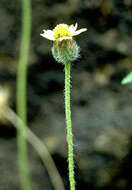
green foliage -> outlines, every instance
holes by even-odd
[[[132,81],[132,72],[131,72],[125,77],[124,78],[121,82],[121,84],[124,84],[122,85],[129,83],[131,83]]]
[[[80,49],[76,42],[72,40],[73,41],[66,40],[61,42],[56,43],[56,41],[53,45],[52,50],[52,54],[54,58],[57,62],[65,64],[65,63],[74,61],[75,60],[79,57],[79,50],[80,52],[79,48]]]

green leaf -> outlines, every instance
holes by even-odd
[[[124,84],[122,85],[132,82],[132,72],[131,72],[125,77],[124,78],[121,82],[121,84]]]

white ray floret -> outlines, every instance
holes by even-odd
[[[58,41],[56,40],[60,41],[65,40],[72,39],[72,37],[80,34],[81,33],[86,31],[87,29],[88,28],[84,28],[77,30],[78,24],[76,23],[74,27],[74,25],[70,25],[70,26],[66,24],[60,24],[56,26],[53,30],[43,30],[43,33],[39,35],[41,35],[43,37],[48,39],[52,41]]]

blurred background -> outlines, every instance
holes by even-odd
[[[82,189],[97,190],[121,190],[132,189],[132,165],[131,161],[132,157],[132,84],[122,86],[120,83],[124,76],[129,73],[132,68],[132,0],[32,0],[32,29],[31,44],[28,71],[27,104],[28,104],[28,121],[30,129],[46,144],[62,177],[66,190],[69,189],[67,162],[67,147],[64,108],[64,69],[63,65],[56,63],[52,56],[51,52],[52,42],[51,42],[39,36],[43,29],[52,29],[59,23],[75,24],[77,22],[80,28],[88,28],[87,32],[83,33],[76,37],[76,41],[81,48],[80,58],[72,64],[72,85],[71,90],[73,134],[74,135],[76,190]],[[15,112],[15,105],[16,77],[21,39],[21,3],[17,0],[0,0],[0,89],[4,91],[9,98],[8,104]],[[16,129],[4,118],[0,116],[0,190],[16,190],[20,189],[17,160],[16,133]],[[29,144],[29,159],[33,190],[52,190],[53,187],[43,164],[34,149]]]

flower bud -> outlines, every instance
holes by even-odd
[[[77,41],[75,41],[71,39],[72,40],[68,39],[70,40],[56,41],[53,43],[52,51],[52,54],[54,58],[57,62],[65,64],[65,63],[74,61],[79,57],[79,53],[80,49],[76,42]]]

